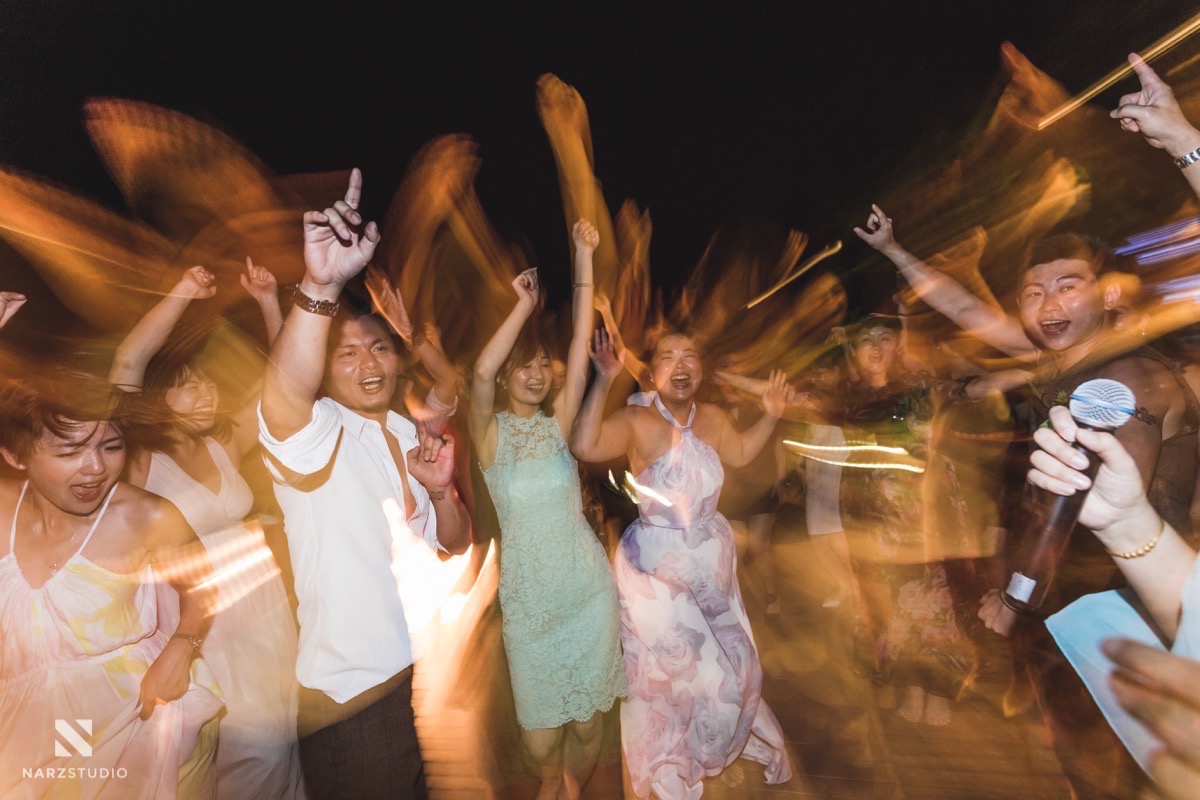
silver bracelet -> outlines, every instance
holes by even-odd
[[[1186,168],[1200,160],[1200,148],[1197,148],[1173,160],[1177,167],[1182,170]]]

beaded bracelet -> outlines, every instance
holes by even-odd
[[[1109,555],[1117,558],[1126,559],[1138,558],[1147,554],[1156,546],[1165,532],[1166,523],[1165,519],[1161,521],[1160,528],[1156,535],[1148,542],[1142,546],[1134,550],[1120,553],[1108,551]]]

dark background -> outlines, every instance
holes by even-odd
[[[870,201],[955,155],[965,137],[984,123],[1004,84],[997,49],[1005,39],[1075,93],[1197,11],[1187,2],[1080,2],[593,4],[587,7],[511,3],[257,4],[82,2],[5,2],[0,3],[0,161],[75,188],[118,210],[123,203],[85,135],[80,107],[88,96],[133,97],[185,112],[228,131],[280,174],[362,167],[367,178],[367,214],[381,215],[407,163],[421,144],[437,134],[465,131],[480,143],[483,165],[477,183],[487,211],[504,232],[527,239],[542,265],[559,263],[567,254],[553,161],[534,107],[534,80],[548,70],[579,88],[590,110],[597,165],[611,209],[630,196],[654,215],[651,265],[655,282],[668,287],[685,279],[717,226],[735,219],[762,219],[811,234],[811,253],[836,237],[848,243],[834,268],[862,261],[868,253],[848,229],[861,222]],[[1131,88],[1128,81],[1100,102]]]

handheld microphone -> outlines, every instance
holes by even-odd
[[[1066,549],[1088,491],[1077,491],[1069,496],[1062,496],[1034,487],[1031,517],[1018,551],[1003,599],[1006,605],[1020,613],[1033,614],[1042,605],[1051,585],[1058,565]],[[1111,431],[1121,426],[1136,413],[1134,395],[1128,387],[1116,380],[1096,379],[1080,384],[1071,396],[1069,407],[1072,417],[1079,426],[1094,430]],[[1084,473],[1093,480],[1100,466],[1099,457],[1076,442],[1072,447],[1087,457],[1089,464]]]

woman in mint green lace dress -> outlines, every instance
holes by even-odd
[[[525,745],[541,770],[542,787],[538,797],[578,796],[595,766],[601,740],[601,717],[626,690],[619,640],[616,586],[604,551],[583,515],[578,470],[565,442],[586,387],[592,308],[592,254],[599,240],[593,225],[580,219],[572,230],[575,251],[572,341],[568,353],[566,382],[556,397],[549,401],[553,376],[547,348],[522,331],[537,304],[539,292],[536,270],[526,270],[513,281],[518,303],[478,356],[472,383],[469,425],[475,450],[498,515],[502,532],[499,593],[503,615],[503,638],[510,669],[517,716]],[[503,389],[508,408],[494,413],[496,388]]]

